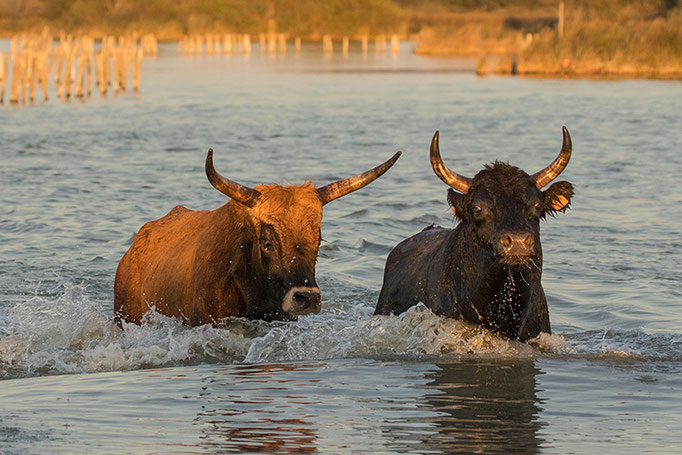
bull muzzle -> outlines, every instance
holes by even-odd
[[[316,287],[292,287],[285,295],[282,303],[282,307],[284,311],[294,316],[299,316],[309,314],[318,314],[321,310],[321,296],[320,289]]]
[[[497,245],[497,254],[501,261],[508,265],[518,265],[526,263],[536,255],[535,241],[534,237],[531,233],[523,231],[510,231],[500,234]]]

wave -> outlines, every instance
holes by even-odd
[[[177,320],[152,311],[147,314],[142,325],[126,324],[121,329],[113,323],[110,303],[91,301],[83,285],[69,285],[56,297],[35,296],[17,305],[6,314],[0,314],[3,328],[0,332],[0,378],[136,369],[208,363],[265,363],[343,358],[366,358],[382,360],[406,360],[479,358],[496,359],[533,359],[545,356],[581,357],[591,359],[641,361],[650,360],[681,361],[682,336],[675,334],[647,334],[643,332],[589,331],[564,335],[543,334],[526,344],[500,337],[480,327],[435,315],[423,305],[417,305],[399,316],[372,316],[372,307],[362,304],[337,306],[332,301],[324,313],[303,317],[295,323],[271,323],[233,318],[226,319],[222,326],[187,327]]]

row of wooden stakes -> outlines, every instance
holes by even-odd
[[[0,103],[4,102],[8,83],[11,79],[8,101],[13,104],[36,101],[36,91],[41,89],[43,101],[49,100],[49,87],[48,82],[53,69],[58,98],[67,99],[72,97],[83,98],[92,94],[94,79],[101,95],[106,96],[110,88],[116,94],[120,91],[126,91],[132,69],[132,89],[139,91],[142,59],[147,52],[151,55],[157,54],[157,42],[153,35],[144,35],[138,45],[136,37],[117,37],[109,36],[102,39],[100,45],[96,46],[95,39],[87,36],[76,38],[69,36],[61,36],[56,47],[52,38],[45,31],[40,35],[26,35],[12,38],[10,51],[6,53],[0,52]]]
[[[178,44],[178,55],[223,55],[240,54],[248,55],[252,53],[251,35],[245,34],[195,34],[182,38]],[[280,33],[260,33],[258,37],[260,53],[272,55],[287,53],[288,35]],[[379,54],[388,52],[388,35],[376,35],[374,39],[374,51]],[[322,46],[324,54],[330,54],[334,52],[334,45],[331,35],[323,35],[322,40]],[[394,33],[390,38],[390,52],[396,55],[400,53],[400,38]],[[369,35],[364,35],[359,38],[363,55],[369,53]],[[350,37],[343,37],[341,41],[341,48],[344,55],[349,55]],[[294,50],[298,55],[301,51],[301,37],[295,37],[293,41]]]

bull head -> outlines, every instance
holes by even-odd
[[[520,169],[504,163],[496,162],[487,166],[472,179],[458,174],[447,167],[442,161],[439,148],[439,133],[435,132],[430,149],[430,160],[434,171],[438,177],[452,188],[448,193],[448,200],[456,217],[465,223],[469,223],[478,238],[501,263],[509,265],[523,264],[535,258],[541,261],[539,239],[539,220],[549,214],[553,215],[568,208],[573,192],[573,186],[568,182],[555,182],[547,190],[541,191],[544,187],[558,177],[568,164],[572,149],[571,139],[567,129],[563,126],[563,143],[559,155],[551,164],[540,171],[530,175]]]
[[[243,224],[245,233],[241,242],[241,250],[249,250],[243,261],[235,261],[246,265],[248,278],[262,282],[260,295],[250,297],[265,300],[267,310],[251,316],[266,319],[293,319],[300,315],[319,312],[321,308],[321,294],[315,280],[315,267],[321,238],[320,233],[323,205],[364,187],[385,173],[400,158],[401,152],[397,152],[391,159],[367,172],[317,188],[309,180],[305,184],[285,187],[277,185],[260,185],[255,188],[250,188],[221,176],[215,169],[212,160],[213,150],[209,149],[206,161],[206,173],[209,181],[217,190],[231,198],[235,217]]]

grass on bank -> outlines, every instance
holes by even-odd
[[[244,33],[281,32],[306,38],[317,39],[324,34],[331,34],[335,36],[356,36],[361,34],[391,33],[404,32],[407,21],[404,10],[390,0],[139,0],[23,0],[33,7],[20,11],[11,8],[13,0],[0,0],[0,29],[7,35],[33,28],[38,30],[46,25],[55,30],[64,30],[70,33],[86,33],[95,35],[120,34],[131,32],[153,32],[161,40],[176,40],[187,34],[212,33]],[[6,13],[2,14],[4,2]]]
[[[470,56],[479,58],[481,72],[510,73],[513,61],[519,74],[576,75],[623,75],[641,77],[682,77],[682,0],[565,0],[565,34],[560,38],[557,31],[558,0],[20,0],[0,0],[0,34],[7,36],[28,30],[39,31],[47,24],[52,30],[96,36],[152,32],[162,41],[177,40],[188,34],[207,33],[247,33],[278,32],[318,41],[326,33],[335,38],[397,33],[404,37],[414,34],[418,36],[417,53],[427,55]]]
[[[422,54],[443,55],[462,55],[479,57],[479,72],[509,73],[513,71],[523,74],[578,76],[597,75],[614,75],[644,77],[682,77],[682,9],[675,0],[565,0],[564,35],[559,37],[556,1],[551,5],[545,4],[529,12],[498,9],[483,13],[453,13],[439,23],[422,29],[417,52]]]

